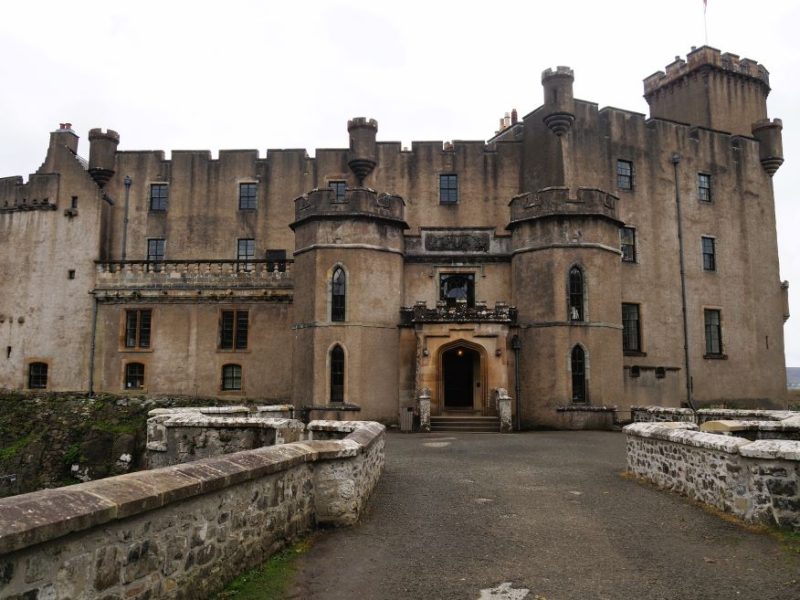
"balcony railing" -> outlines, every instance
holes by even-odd
[[[154,261],[140,260],[118,261],[96,261],[98,285],[115,285],[157,286],[170,285],[198,285],[291,286],[293,282],[292,273],[293,263],[292,259],[278,260],[252,259],[248,260],[191,259]]]
[[[497,302],[493,308],[488,307],[485,302],[476,301],[475,306],[469,306],[465,303],[457,303],[453,305],[448,305],[444,302],[437,302],[436,308],[428,308],[425,302],[419,302],[412,308],[401,308],[401,325],[408,326],[419,323],[457,322],[461,323],[470,322],[489,322],[515,324],[517,319],[517,309],[503,302]]]

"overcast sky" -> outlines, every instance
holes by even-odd
[[[575,69],[575,97],[646,113],[641,80],[705,41],[702,0],[629,0],[534,2],[405,1],[179,2],[161,1],[3,2],[0,23],[0,132],[0,176],[25,175],[39,168],[50,132],[61,122],[71,122],[82,139],[80,153],[88,156],[87,131],[93,127],[113,128],[121,134],[120,149],[203,149],[240,148],[304,148],[347,147],[346,119],[362,115],[378,119],[380,141],[489,139],[503,113],[517,107],[521,116],[541,104],[541,70],[564,64]],[[772,91],[768,104],[770,116],[784,119],[784,165],[774,177],[782,279],[789,279],[793,318],[785,324],[787,365],[800,367],[800,209],[795,191],[800,188],[800,2],[789,0],[708,0],[708,44],[761,62],[770,72]]]

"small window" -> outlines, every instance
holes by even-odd
[[[76,270],[74,269],[69,269],[68,272],[68,279],[73,280],[75,279],[76,275]]]
[[[702,245],[703,265],[704,271],[716,271],[715,245],[715,239],[712,237],[702,237]]]
[[[165,239],[161,238],[147,239],[147,271],[153,270],[151,271],[159,272],[163,266],[160,263],[165,259]]]
[[[167,211],[169,191],[168,184],[158,183],[160,184],[151,184],[150,189],[150,211],[155,212],[162,212]]]
[[[458,176],[455,174],[440,174],[440,203],[445,204],[452,204],[458,202]]]
[[[78,196],[72,196],[71,199],[71,208],[73,209],[77,209],[78,207]]]
[[[666,376],[666,369],[663,367],[656,367],[655,372],[655,377],[658,379],[664,379]]]
[[[332,349],[330,355],[330,403],[344,403],[345,361],[344,349],[337,343]]]
[[[48,384],[48,364],[41,362],[34,362],[29,364],[28,381],[28,389],[46,389]]]
[[[579,267],[575,266],[569,270],[569,321],[584,321],[584,280],[582,271]]]
[[[253,264],[252,262],[255,258],[255,239],[237,239],[237,270],[248,272],[253,269]]]
[[[145,366],[141,363],[128,363],[125,367],[125,389],[132,390],[140,390],[144,388],[144,382]]]
[[[344,322],[346,317],[346,275],[344,271],[341,267],[336,267],[333,273],[331,281],[331,321],[338,322]]]
[[[586,390],[585,355],[583,348],[577,345],[572,348],[571,357],[572,403],[584,403],[587,401]]]
[[[705,337],[706,355],[713,356],[721,356],[723,352],[721,329],[721,311],[717,309],[704,309]]]
[[[630,367],[630,377],[632,378],[636,378],[640,377],[640,372],[641,374],[640,367],[635,365]]]
[[[248,345],[249,315],[249,310],[222,310],[220,318],[219,348],[223,350],[246,350]]]
[[[622,308],[623,338],[623,352],[641,352],[640,316],[639,304],[623,303]]]
[[[622,261],[625,262],[635,263],[637,259],[636,246],[636,232],[635,228],[629,227],[624,227],[620,229]]]
[[[130,348],[149,349],[151,342],[151,329],[152,309],[133,309],[131,310],[126,310],[125,333],[125,347]]]
[[[240,365],[236,364],[225,364],[222,369],[222,391],[240,391],[242,388],[242,369]]]
[[[346,181],[340,181],[329,181],[328,187],[334,191],[334,202],[344,202],[346,197],[346,192],[347,186]]]
[[[623,160],[618,160],[616,169],[617,179],[617,188],[624,190],[633,190],[633,164],[631,161]]]
[[[706,202],[712,202],[711,185],[711,175],[702,173],[698,173],[698,196],[699,200]]]
[[[270,272],[286,272],[286,250],[282,249],[269,249],[266,251],[267,269]]]
[[[239,210],[256,210],[257,206],[257,183],[239,183]]]
[[[474,307],[475,303],[475,275],[472,273],[444,273],[440,275],[440,300],[446,302],[448,306],[455,306],[463,304],[469,307]]]

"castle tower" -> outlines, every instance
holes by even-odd
[[[89,130],[90,151],[89,160],[89,172],[93,178],[102,189],[113,175],[115,171],[115,165],[116,153],[120,138],[118,133],[110,129],[104,132],[99,128]]]
[[[542,82],[544,94],[544,108],[545,114],[543,118],[544,123],[559,137],[568,132],[574,121],[574,102],[573,91],[574,73],[571,68],[564,66],[558,66],[555,70],[549,69],[542,72]]]
[[[519,337],[521,344],[521,411],[523,427],[570,427],[556,407],[615,404],[622,392],[621,307],[619,232],[621,223],[617,218],[616,197],[600,190],[580,188],[573,199],[567,187],[549,187],[534,193],[521,194],[511,201],[512,262],[511,273],[514,305],[518,307]]]
[[[294,344],[294,402],[296,406],[320,406],[341,403],[360,405],[362,411],[352,418],[394,421],[398,418],[399,338],[398,326],[402,298],[404,251],[404,202],[401,197],[378,193],[366,188],[346,189],[344,199],[337,199],[333,189],[314,189],[295,200],[295,221],[291,226],[295,233]]]
[[[350,149],[348,165],[358,179],[359,186],[363,185],[363,181],[372,171],[377,164],[377,155],[376,136],[378,127],[377,120],[358,117],[348,121],[348,130],[350,138]]]

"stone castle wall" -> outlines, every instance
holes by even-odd
[[[383,469],[385,427],[373,422],[339,423],[311,422],[309,429],[332,430],[344,439],[289,444],[263,448],[51,490],[0,500],[0,598],[202,598],[221,588],[226,582],[264,559],[316,524],[341,525],[355,523]]]

